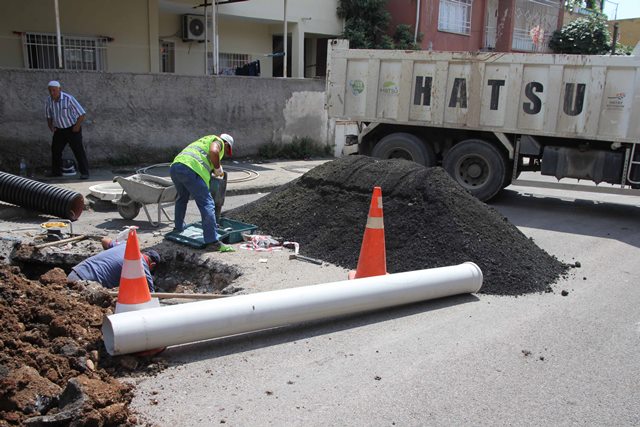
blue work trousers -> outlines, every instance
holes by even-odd
[[[219,237],[215,216],[215,205],[208,186],[200,176],[187,166],[180,163],[174,163],[170,168],[170,175],[177,191],[177,199],[175,205],[175,226],[176,230],[181,231],[185,229],[184,219],[189,198],[192,196],[201,214],[204,242],[208,244],[217,241]]]

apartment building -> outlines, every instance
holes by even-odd
[[[426,50],[451,51],[470,51],[535,52],[542,53],[549,52],[548,42],[554,30],[561,28],[564,0],[389,0],[388,9],[392,16],[392,29],[398,24],[410,24],[423,35],[421,47]]]
[[[57,9],[53,0],[3,0],[0,18],[0,68],[57,69],[112,72],[171,73],[187,75],[230,74],[282,76],[285,69],[290,77],[315,77],[324,75],[326,62],[326,39],[336,37],[342,32],[343,23],[336,14],[338,0],[217,0],[215,6],[208,0],[59,0]],[[286,67],[284,60],[286,27]]]

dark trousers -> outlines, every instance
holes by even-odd
[[[76,159],[81,175],[89,175],[88,160],[82,142],[82,130],[76,133],[72,132],[72,127],[62,129],[56,129],[53,135],[52,146],[52,175],[61,175],[62,171],[62,154],[65,147],[68,143]]]

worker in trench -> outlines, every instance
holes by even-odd
[[[125,254],[126,246],[126,242],[118,243],[109,238],[102,238],[102,245],[105,250],[96,255],[90,257],[73,267],[68,276],[68,282],[74,282],[80,280],[87,280],[97,282],[108,288],[113,288],[119,286]],[[155,291],[152,273],[162,260],[160,256],[155,250],[142,250],[141,255],[142,263],[150,293]]]
[[[221,162],[226,152],[231,157],[234,140],[231,135],[223,133],[219,136],[215,135],[207,135],[191,143],[176,156],[170,167],[170,175],[177,191],[177,199],[175,203],[175,231],[182,232],[185,227],[184,220],[188,203],[190,196],[194,199],[201,215],[204,241],[208,248],[216,251],[225,252],[233,251],[233,248],[219,241],[220,236],[218,232],[215,203],[210,191],[212,179],[224,178],[224,173]]]

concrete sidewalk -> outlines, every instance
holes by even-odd
[[[231,161],[223,162],[223,167],[228,174],[227,196],[268,193],[274,189],[295,179],[317,166],[333,159],[325,157],[325,159],[268,161],[262,162],[240,161]],[[91,187],[101,184],[113,184],[113,178],[117,176],[129,176],[136,173],[136,169],[132,168],[108,169],[91,169],[91,177],[87,180],[80,180],[79,175],[68,177],[45,178],[37,176],[32,179],[63,188],[78,192],[84,196],[85,202],[85,210],[116,211],[116,206],[109,200],[102,201],[91,193]],[[0,200],[0,220],[20,222],[18,218],[37,216],[42,213],[24,207],[11,205]],[[168,164],[162,166],[156,166],[145,168],[145,173],[169,178]],[[86,220],[86,214],[82,217]],[[2,229],[4,233],[8,229]],[[143,213],[140,218],[144,217]]]
[[[299,177],[311,169],[333,159],[325,158],[326,159],[269,161],[261,162],[239,161],[223,162],[223,168],[228,173],[227,196],[268,192]],[[38,180],[46,183],[78,192],[86,196],[91,194],[90,187],[100,184],[112,183],[115,176],[129,176],[137,172],[133,169],[115,169],[105,169],[91,170],[91,178],[87,180],[80,180],[78,175],[72,177],[50,178],[42,178]],[[145,168],[145,173],[169,178],[168,166],[164,164]]]

